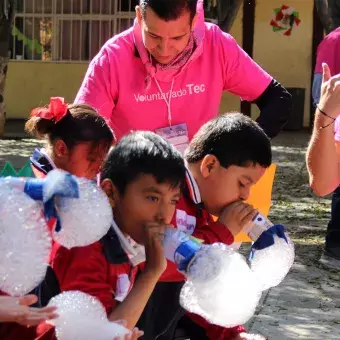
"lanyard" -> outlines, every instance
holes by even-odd
[[[172,89],[173,89],[174,79],[172,79],[171,87],[169,93],[168,99],[167,100],[166,96],[162,90],[161,87],[158,82],[156,78],[154,78],[155,81],[161,94],[161,96],[164,100],[167,106],[168,114],[168,118],[169,126],[172,126],[172,122],[171,107]]]

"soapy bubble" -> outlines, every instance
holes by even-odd
[[[188,280],[183,287],[180,296],[180,304],[187,310],[191,312],[202,316],[211,323],[225,327],[233,327],[247,322],[253,315],[260,298],[261,294],[255,275],[250,269],[244,257],[232,248],[220,243],[216,243],[210,246],[203,246],[197,253],[187,272]]]
[[[271,246],[264,249],[254,251],[253,259],[251,259],[251,268],[255,275],[263,291],[276,286],[281,283],[289,271],[294,261],[295,254],[294,245],[287,234],[286,232],[285,235],[288,242],[287,244],[286,240],[275,235],[274,237],[275,243]]]
[[[22,191],[12,187],[10,182],[10,178],[0,181],[0,289],[10,295],[15,296],[21,296],[28,293],[38,285],[44,279],[46,272],[48,263],[48,259],[51,249],[51,238],[43,215],[42,204],[33,200]]]
[[[69,249],[73,247],[87,246],[101,239],[108,231],[111,225],[113,217],[112,210],[107,197],[100,187],[97,186],[95,182],[82,178],[76,178],[79,192],[79,198],[55,197],[55,203],[57,211],[61,224],[61,231],[54,230],[52,236],[55,241]]]
[[[58,295],[50,300],[49,306],[56,306],[59,317],[48,321],[51,324],[55,326],[56,334],[58,340],[91,340],[95,339],[102,340],[112,340],[117,337],[123,339],[126,334],[129,334],[129,330],[117,323],[111,322],[107,319],[106,312],[102,304],[95,298],[89,295],[79,291],[67,291]]]

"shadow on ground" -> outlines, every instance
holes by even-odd
[[[287,339],[335,340],[340,338],[340,277],[339,272],[324,269],[318,262],[322,249],[319,245],[296,244],[296,252],[297,254],[295,263],[287,278],[277,287],[271,289],[267,294],[258,309],[257,314],[248,325],[251,331],[262,334],[270,339],[280,340]]]

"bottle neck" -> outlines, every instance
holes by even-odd
[[[244,231],[251,239],[254,242],[260,237],[263,232],[267,230],[274,225],[268,218],[263,215],[259,213],[258,213],[248,227],[244,229]]]

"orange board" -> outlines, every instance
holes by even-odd
[[[272,164],[266,171],[259,181],[252,187],[249,199],[246,202],[250,204],[255,208],[259,210],[263,215],[268,216],[270,210],[272,193],[273,184],[276,170],[276,164]],[[251,240],[245,233],[239,233],[235,238],[235,242],[251,242]]]

